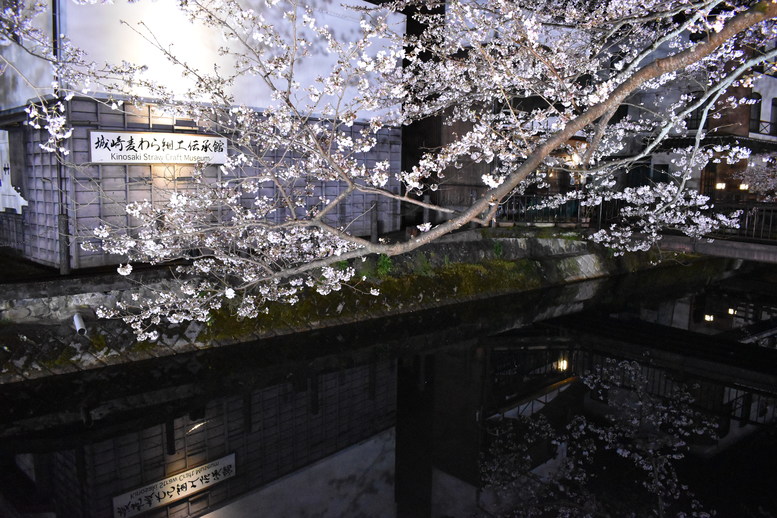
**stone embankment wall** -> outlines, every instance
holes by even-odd
[[[294,306],[279,304],[271,306],[268,313],[256,319],[239,320],[226,307],[216,313],[208,324],[192,322],[163,329],[158,343],[137,342],[123,322],[96,319],[94,309],[102,305],[110,306],[139,290],[141,298],[170,281],[161,271],[146,272],[132,281],[117,275],[108,275],[91,278],[8,285],[0,296],[0,383],[4,383],[181,353],[417,311],[468,301],[653,268],[660,263],[658,254],[635,254],[617,257],[572,233],[521,235],[501,229],[473,230],[452,235],[408,255],[396,257],[374,257],[351,263],[361,278],[367,279],[353,288],[323,296],[311,293]],[[77,312],[86,324],[86,334],[77,334],[72,321]],[[381,291],[379,296],[369,294],[372,287]]]

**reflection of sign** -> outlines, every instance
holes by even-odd
[[[114,518],[127,518],[141,514],[148,510],[164,506],[198,492],[235,475],[235,453],[163,480],[134,490],[113,498]]]
[[[90,161],[94,163],[160,163],[164,164],[195,163],[224,164],[227,156],[227,138],[204,135],[169,133],[131,132],[113,132],[91,131],[90,136]]]

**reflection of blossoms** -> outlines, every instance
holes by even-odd
[[[503,516],[523,517],[550,516],[582,517],[589,516],[623,516],[624,503],[617,491],[601,490],[611,485],[628,491],[629,499],[624,504],[632,510],[639,507],[652,516],[710,516],[682,483],[677,470],[677,463],[684,458],[693,440],[715,437],[716,427],[697,407],[688,387],[667,375],[661,388],[657,387],[648,375],[653,366],[630,361],[618,361],[608,358],[596,360],[592,370],[579,378],[587,390],[585,415],[575,415],[560,426],[551,424],[544,412],[488,420],[487,433],[488,452],[481,458],[481,475],[488,491],[495,491],[505,505]],[[608,473],[622,473],[624,468],[633,474],[624,481],[608,478]],[[614,452],[619,458],[603,457],[604,452]],[[617,468],[602,472],[600,465]],[[682,511],[685,506],[690,507],[690,515]],[[576,390],[571,385],[564,390]]]

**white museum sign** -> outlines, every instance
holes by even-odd
[[[149,510],[167,505],[196,493],[235,475],[235,454],[233,453],[227,456],[159,481],[120,495],[113,498],[113,518],[129,518],[143,513]]]
[[[99,164],[104,163],[127,164],[191,164],[195,163],[224,164],[227,157],[227,138],[207,135],[152,132],[120,132],[90,131],[90,162]]]

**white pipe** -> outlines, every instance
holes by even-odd
[[[73,322],[76,332],[80,335],[86,335],[86,328],[84,323],[83,318],[79,313],[75,313],[73,317]]]

